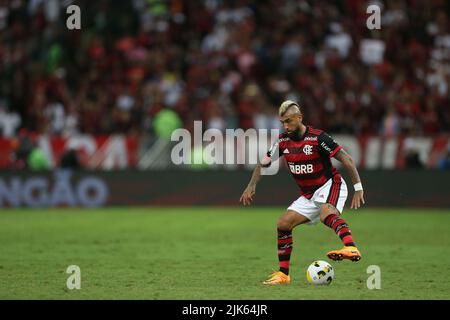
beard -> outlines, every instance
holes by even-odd
[[[287,132],[288,136],[293,140],[299,140],[300,138],[300,128],[296,128],[296,129],[290,132]]]

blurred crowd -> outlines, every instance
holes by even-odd
[[[102,134],[118,133],[155,135],[155,120],[160,112],[171,112],[173,120],[190,129],[194,120],[204,120],[204,128],[278,128],[277,107],[283,99],[299,100],[305,114],[306,122],[332,133],[399,135],[432,135],[450,131],[450,0],[400,0],[378,1],[352,0],[333,1],[315,0],[273,0],[259,1],[237,0],[172,1],[144,0],[117,1],[107,0],[90,1],[52,0],[0,0],[0,134],[5,137],[17,136],[19,130],[69,136],[77,133]],[[81,9],[81,30],[68,30],[66,26],[66,7],[76,3]],[[369,30],[366,26],[368,4],[378,4],[381,9],[381,30]]]

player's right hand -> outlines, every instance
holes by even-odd
[[[255,193],[255,188],[253,187],[247,187],[244,191],[240,199],[240,202],[243,203],[244,206],[249,205],[250,205],[253,200],[253,196]]]

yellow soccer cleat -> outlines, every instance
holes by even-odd
[[[357,247],[353,246],[346,246],[340,250],[334,250],[327,253],[328,258],[335,261],[340,261],[344,259],[347,259],[356,262],[360,260],[361,259],[361,255]]]
[[[263,282],[263,284],[267,285],[284,284],[290,284],[290,276],[287,275],[280,271],[276,271],[271,274],[268,279]]]

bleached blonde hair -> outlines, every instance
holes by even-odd
[[[280,117],[284,115],[288,110],[292,108],[292,110],[293,108],[295,113],[301,113],[301,111],[299,105],[295,101],[291,100],[286,100],[280,105],[279,110],[279,115]]]

